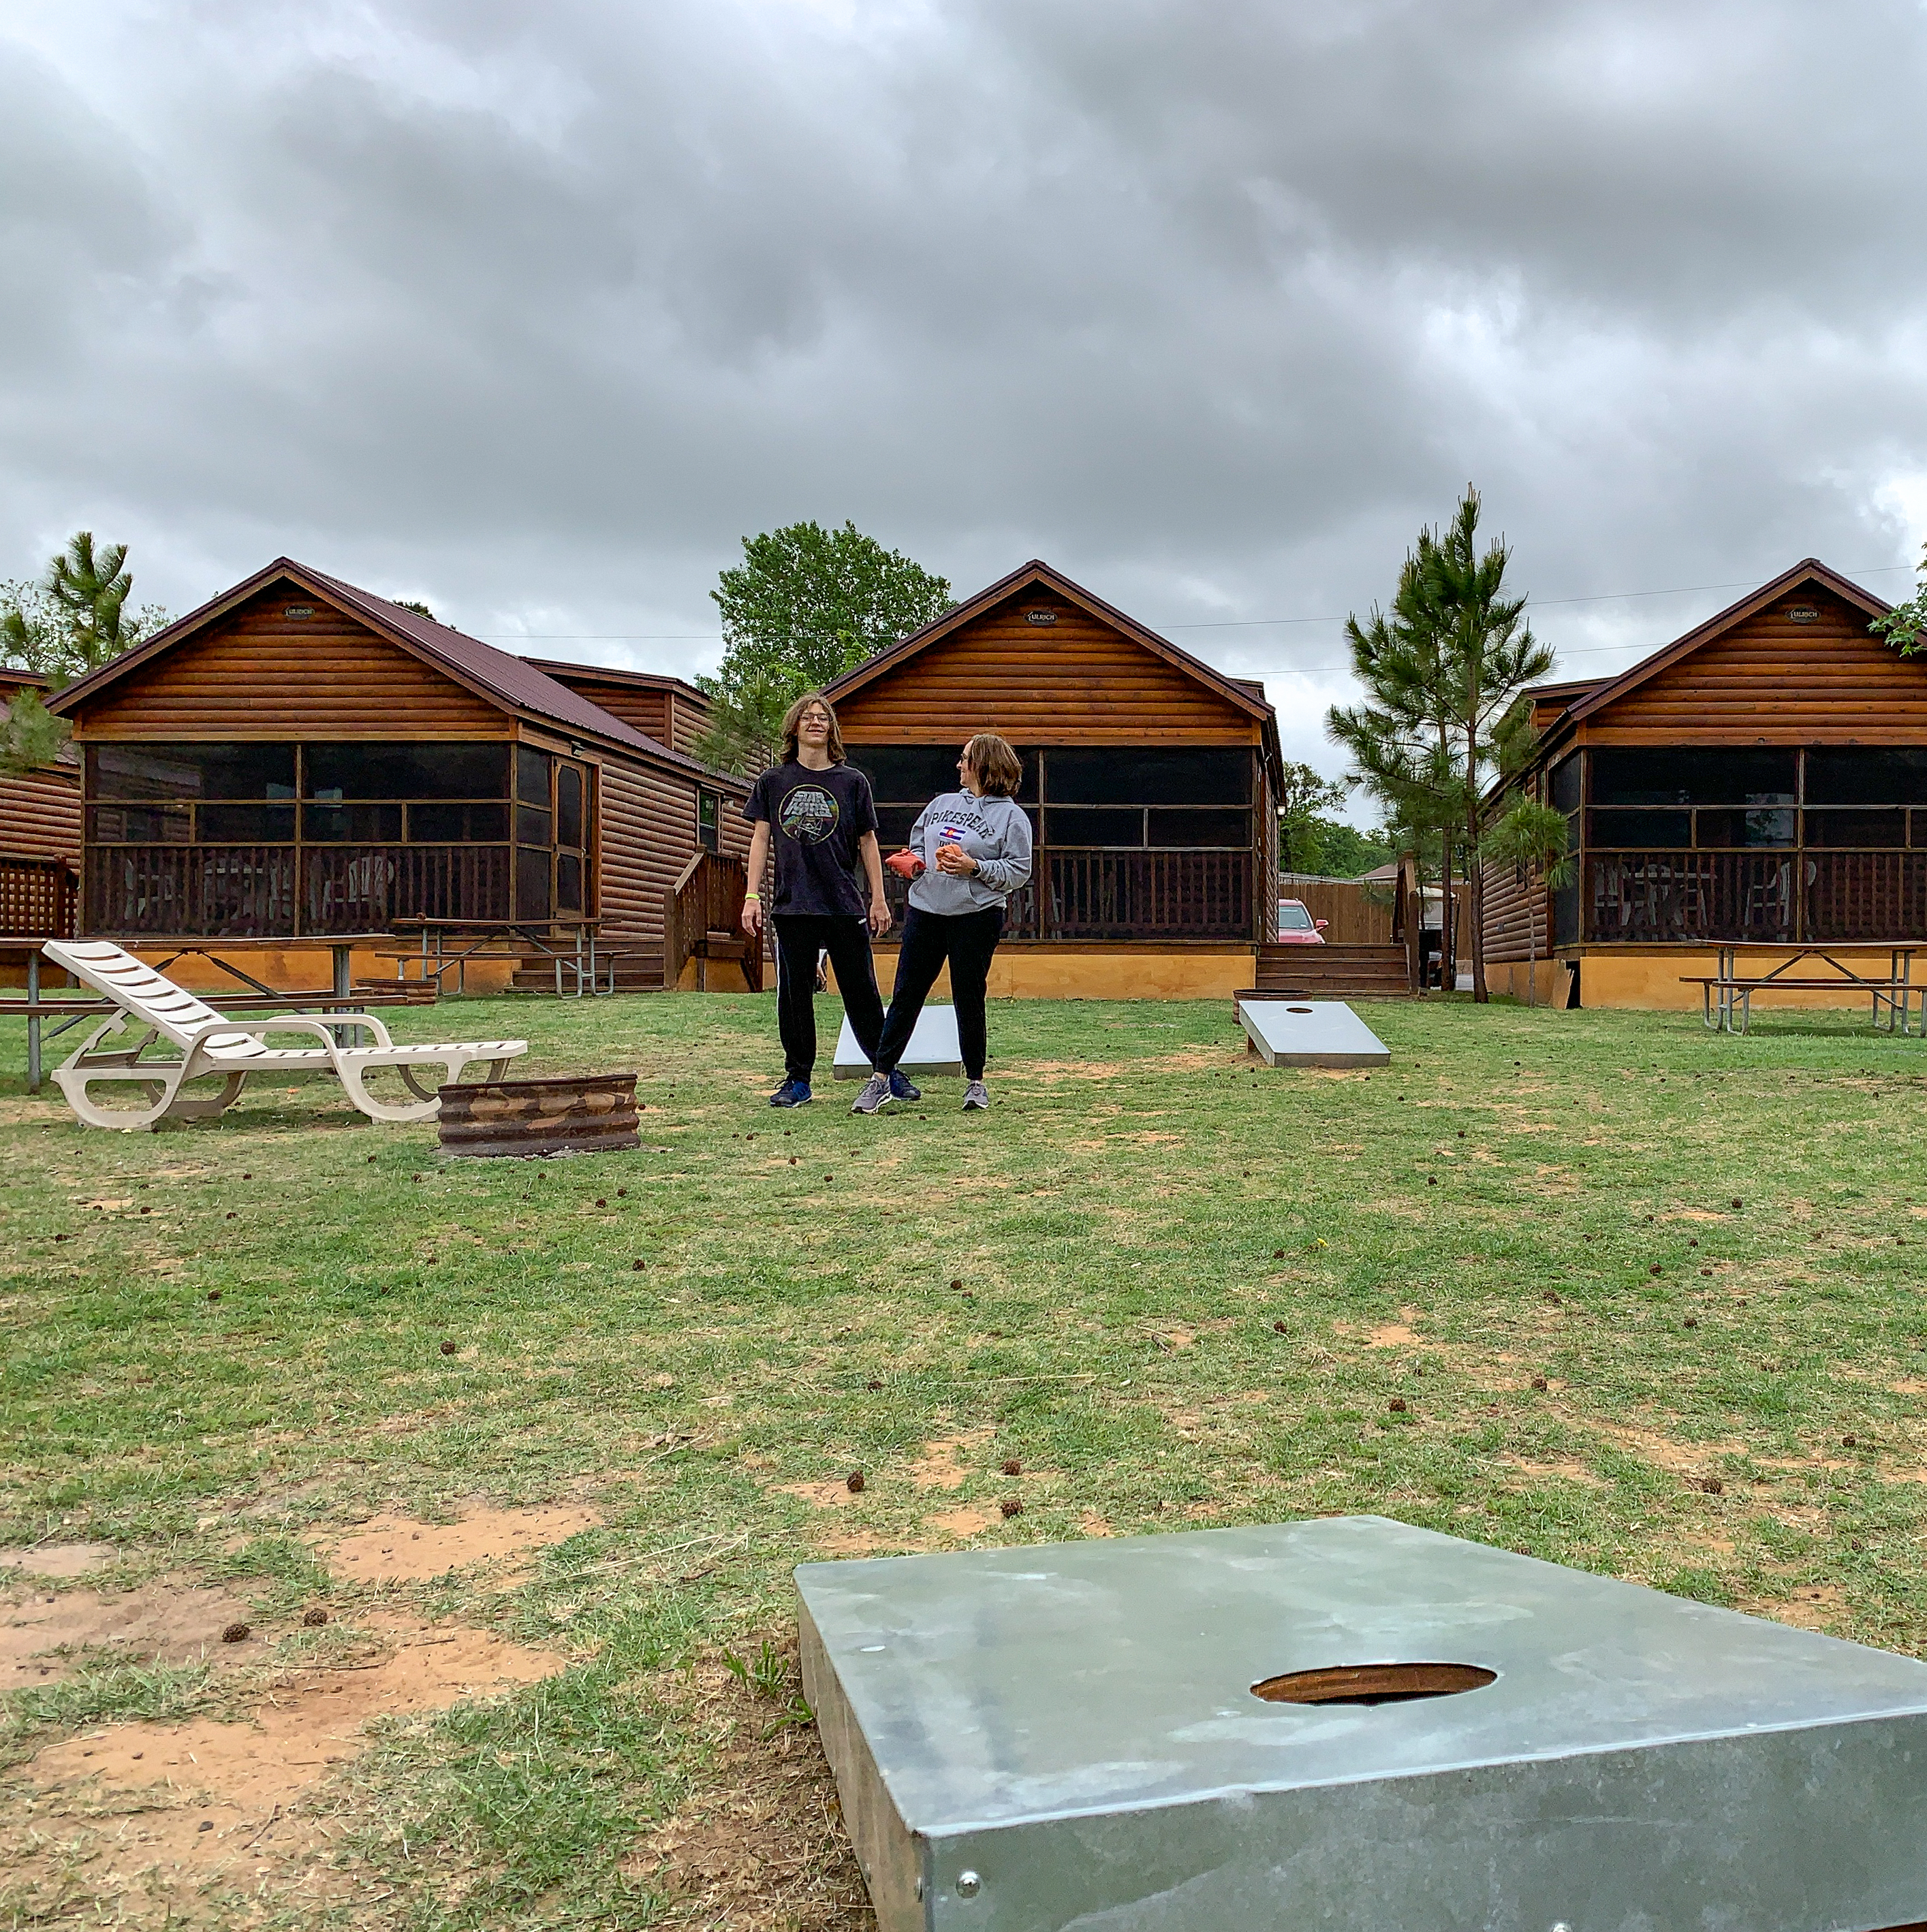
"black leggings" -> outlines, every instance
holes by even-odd
[[[788,1078],[808,1082],[812,1078],[818,1048],[814,1000],[818,952],[827,950],[851,1030],[865,1054],[873,1058],[884,1024],[884,1008],[876,984],[867,926],[861,916],[775,914],[773,919],[777,950],[779,1027]]]
[[[947,916],[929,914],[912,904],[907,908],[891,1003],[872,1064],[877,1072],[887,1074],[895,1071],[933,984],[947,962],[949,967],[961,1054],[966,1078],[973,1082],[982,1080],[986,1052],[986,990],[989,968],[1001,934],[1004,914],[1001,907],[968,914]]]

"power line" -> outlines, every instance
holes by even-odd
[[[1754,579],[1716,584],[1552,598],[1529,597],[1528,604],[1544,608],[1705,592],[1755,587]],[[485,640],[495,642],[574,641],[722,641],[722,634],[575,634],[477,633]],[[1238,628],[1269,628],[1344,622],[1349,614],[1338,616],[1299,616],[1269,620],[1196,620],[1153,627],[1163,630]],[[1859,568],[1843,574],[1855,577],[1913,569],[1911,564]],[[1349,668],[1346,666],[1290,668],[1304,674]],[[1630,647],[1615,646],[1590,647],[1565,655],[1585,655]]]

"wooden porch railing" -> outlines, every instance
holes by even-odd
[[[0,855],[0,939],[66,939],[75,936],[78,902],[78,878],[73,867],[65,860]]]
[[[1776,944],[1927,940],[1927,851],[1823,851],[1810,849],[1779,851],[1652,851],[1592,854],[1587,858],[1583,906],[1587,940]]]
[[[1042,872],[1043,938],[1049,939],[1249,938],[1253,936],[1252,856],[1245,850],[1148,851],[1046,850]]]
[[[721,856],[704,850],[693,855],[665,895],[664,927],[664,987],[672,991],[677,987],[685,967],[690,961],[727,960],[740,969],[749,991],[761,992],[763,982],[763,949],[760,940],[750,940],[741,930],[740,919],[748,884],[744,861],[733,856]]]

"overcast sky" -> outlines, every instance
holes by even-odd
[[[131,542],[139,594],[185,610],[284,551],[515,648],[689,673],[714,663],[713,585],[746,533],[801,518],[854,521],[969,591],[1037,554],[1229,671],[1266,678],[1290,754],[1338,770],[1320,721],[1346,687],[1336,623],[1387,594],[1410,537],[1475,480],[1569,676],[1617,668],[1807,554],[1898,596],[1927,526],[1927,267],[1918,108],[1927,91],[1927,12],[1910,0],[8,0],[0,20],[0,577],[29,575],[77,526]]]

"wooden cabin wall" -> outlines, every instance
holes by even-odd
[[[58,764],[18,776],[0,776],[0,855],[38,859],[65,859],[77,863],[82,850],[83,832],[80,774],[76,767]]]
[[[1259,722],[1182,670],[1071,604],[1040,594],[1021,596],[992,609],[837,703],[839,723],[851,743],[959,743],[975,730],[995,730],[1016,745],[1217,745],[1259,742]],[[1058,613],[1051,626],[1030,625],[1024,611],[1043,605]]]
[[[659,743],[669,744],[671,699],[667,691],[596,679],[592,674],[575,675],[545,667],[545,674]]]
[[[1527,962],[1532,953],[1532,921],[1537,920],[1537,955],[1542,961],[1548,954],[1551,928],[1550,897],[1541,884],[1522,879],[1519,867],[1487,862],[1481,864],[1484,895],[1483,937],[1484,956],[1488,964]],[[1468,944],[1460,951],[1469,954]]]
[[[82,707],[73,719],[76,735],[86,739],[173,742],[504,739],[515,735],[514,717],[378,635],[357,620],[284,584],[252,598]],[[287,619],[286,608],[305,603],[315,614],[307,620]]]
[[[1844,744],[1912,745],[1927,743],[1927,662],[1906,658],[1868,631],[1865,614],[1817,584],[1808,584],[1661,671],[1579,725],[1580,742],[1596,744],[1678,746]],[[1817,611],[1817,621],[1796,624],[1786,613],[1801,606]]]
[[[663,944],[665,896],[698,846],[695,812],[698,789],[719,789],[721,796],[720,846],[725,856],[746,856],[751,829],[741,816],[743,790],[700,786],[694,776],[605,758],[599,770],[601,944],[656,958],[659,973]]]

